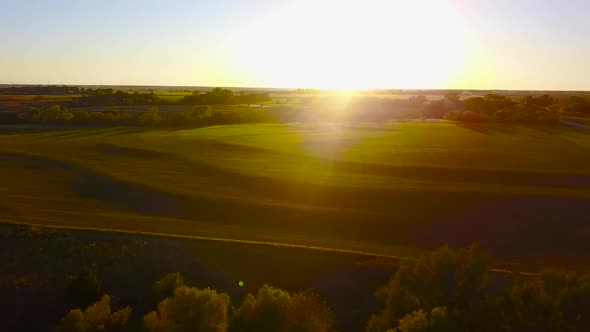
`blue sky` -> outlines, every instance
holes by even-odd
[[[342,87],[419,88],[577,89],[590,89],[590,1],[525,0],[515,1],[420,0],[420,7],[409,5],[410,1],[380,0],[350,1],[312,0],[259,0],[181,1],[133,0],[73,1],[26,0],[12,1],[0,0],[0,83],[117,84],[176,85],[330,87],[348,81]],[[395,64],[400,62],[419,69],[416,75]],[[405,18],[404,27],[395,24]],[[384,24],[372,24],[380,19]],[[430,58],[435,64],[429,68]]]

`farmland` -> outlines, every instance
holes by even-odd
[[[528,126],[497,124],[460,124],[445,122],[408,122],[404,123],[344,125],[331,123],[233,125],[176,130],[133,128],[88,128],[34,132],[7,130],[0,143],[0,168],[6,176],[0,192],[3,219],[42,224],[101,228],[311,245],[403,256],[411,256],[446,242],[457,245],[478,241],[498,257],[507,262],[548,265],[568,263],[579,264],[588,258],[590,230],[585,222],[590,212],[590,173],[589,168],[590,132],[561,126]]]

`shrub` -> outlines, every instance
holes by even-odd
[[[137,116],[137,123],[140,125],[155,125],[161,122],[161,118],[159,111],[159,108],[156,106],[152,106],[148,111],[140,113]]]
[[[119,327],[124,326],[127,322],[132,311],[131,307],[126,307],[118,311],[112,312],[110,304],[111,300],[110,296],[105,294],[99,301],[88,307],[83,311],[79,309],[70,310],[62,320],[57,328],[57,332],[77,332],[112,331]]]
[[[191,113],[191,117],[196,120],[198,120],[213,116],[213,112],[212,108],[208,105],[198,105],[193,107]]]
[[[74,119],[80,121],[86,121],[90,120],[92,116],[91,113],[85,110],[75,110],[73,114]]]
[[[160,299],[161,299],[173,296],[176,288],[180,287],[185,286],[184,276],[178,272],[174,273],[168,273],[154,284],[154,294]]]
[[[216,291],[209,288],[205,289],[200,289],[183,286],[175,289],[173,297],[167,298],[160,302],[156,311],[151,312],[144,317],[144,324],[147,330],[152,331],[162,331],[181,332],[185,331],[222,332],[227,330],[228,324],[228,317],[229,297],[226,293],[218,294]]]
[[[313,331],[317,332],[324,331],[330,331],[334,330],[334,319],[332,313],[327,306],[317,295],[308,292],[298,293],[292,295],[288,292],[265,285],[258,292],[256,296],[249,294],[239,308],[235,311],[232,331],[240,332],[243,331],[302,331],[300,332]]]
[[[456,326],[453,326],[452,322],[448,319],[447,312],[445,307],[437,307],[432,309],[430,313],[428,313],[422,310],[417,310],[401,319],[398,324],[398,328],[390,331],[395,332],[446,332],[457,331]]]

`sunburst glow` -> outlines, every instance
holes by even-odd
[[[445,1],[412,1],[370,0],[366,1],[299,1],[255,21],[234,36],[231,42],[236,63],[234,68],[240,68],[243,76],[256,77],[261,85],[268,86],[346,89],[437,87],[451,84],[461,73],[470,46],[460,17],[452,5]]]

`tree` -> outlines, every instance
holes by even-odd
[[[212,108],[208,105],[197,105],[192,108],[192,110],[191,115],[193,119],[198,120],[199,120],[213,116],[213,112]]]
[[[287,331],[315,332],[330,331],[334,330],[334,320],[332,312],[327,306],[317,295],[308,292],[298,293],[291,295],[289,292],[266,285],[264,285],[258,292],[256,296],[249,294],[239,308],[235,311],[232,331],[241,332],[266,331],[274,331],[289,332]]]
[[[148,111],[144,112],[138,114],[137,119],[138,124],[143,125],[154,125],[160,123],[161,119],[160,113],[159,112],[159,108],[156,106],[152,106]]]
[[[590,103],[586,98],[579,96],[569,96],[564,102],[564,111],[570,112],[590,114]]]
[[[214,88],[209,92],[204,95],[206,95],[208,100],[208,104],[230,104],[235,103],[236,99],[235,95],[232,91],[228,89],[218,88]]]
[[[422,111],[422,116],[425,118],[442,119],[447,113],[451,111],[453,106],[446,100],[436,100],[429,103],[425,105],[424,109]]]
[[[27,120],[37,122],[47,123],[66,122],[72,119],[74,116],[68,109],[67,107],[62,107],[58,105],[53,105],[43,109],[32,107],[28,112],[20,113],[19,112],[18,117],[23,120]]]
[[[428,313],[420,309],[415,311],[412,313],[407,315],[399,321],[398,328],[391,331],[396,332],[453,332],[457,331],[457,327],[448,319],[447,312],[445,307],[437,307],[432,309],[430,313]]]
[[[154,294],[160,299],[161,299],[173,296],[175,289],[186,285],[185,284],[184,277],[178,272],[174,273],[169,273],[156,282],[154,286]]]
[[[499,110],[504,109],[511,106],[517,104],[505,96],[494,94],[488,94],[483,97],[477,97],[469,98],[463,101],[466,110],[481,114],[484,114],[490,116]]]
[[[549,95],[545,94],[538,97],[526,96],[523,100],[522,102],[542,107],[546,107],[550,105],[554,102],[553,98]]]
[[[99,332],[113,331],[119,327],[123,326],[127,323],[132,311],[131,307],[126,307],[120,310],[113,312],[111,309],[111,297],[105,294],[99,301],[88,307],[84,311],[77,309],[70,310],[61,321],[57,328],[58,332]]]
[[[455,103],[459,101],[460,99],[460,93],[456,91],[448,91],[445,95],[445,99],[446,99],[450,102]]]
[[[418,95],[416,96],[412,96],[408,99],[411,104],[415,104],[416,106],[420,106],[424,104],[428,101],[427,97],[424,95]]]
[[[420,309],[429,311],[437,307],[443,306],[452,311],[458,310],[466,314],[470,311],[485,307],[489,276],[489,256],[475,244],[467,249],[454,250],[445,245],[415,261],[407,260],[403,262],[388,283],[376,293],[377,297],[384,302],[384,308],[380,313],[372,316],[367,324],[367,331],[383,331],[396,327],[398,321],[406,315]]]
[[[508,327],[505,331],[520,331],[524,332],[543,331],[590,331],[590,275],[581,275],[574,272],[556,271],[545,271],[538,276],[517,278],[501,300],[501,305],[504,320],[503,325]]]
[[[73,114],[75,120],[84,121],[90,120],[92,116],[91,116],[90,112],[89,112],[85,110],[75,110]]]
[[[164,299],[159,303],[156,311],[151,312],[144,317],[144,324],[147,330],[151,331],[166,332],[202,331],[203,332],[223,332],[227,330],[229,318],[228,319],[229,296],[224,293],[219,294],[211,288],[201,289],[183,286],[175,289],[173,297]]]

